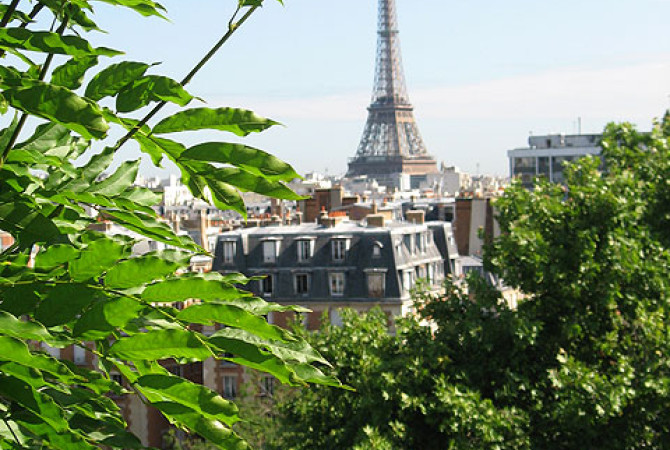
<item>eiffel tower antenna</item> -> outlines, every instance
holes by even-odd
[[[374,85],[371,104],[368,108],[368,117],[356,155],[349,163],[348,177],[367,175],[378,180],[382,184],[391,184],[395,175],[402,173],[419,176],[437,172],[436,162],[427,152],[413,115],[413,108],[409,100],[403,71],[396,11],[395,0],[379,0],[378,37]]]

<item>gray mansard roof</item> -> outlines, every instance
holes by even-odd
[[[357,223],[346,221],[331,227],[326,227],[312,223],[290,226],[278,226],[246,228],[219,234],[216,245],[213,269],[222,272],[238,271],[248,276],[272,275],[272,301],[301,303],[313,301],[324,302],[363,302],[367,301],[401,303],[409,299],[409,291],[417,278],[431,277],[436,285],[442,282],[445,270],[450,272],[450,265],[443,262],[448,258],[450,227],[431,223],[431,226],[402,223],[395,223],[382,227],[367,227]],[[385,285],[382,296],[370,296],[367,277],[372,273],[383,273]],[[332,295],[330,291],[330,273],[343,273],[345,281],[343,295]],[[348,245],[343,261],[336,261],[333,256],[333,242],[337,240],[344,240]],[[298,241],[312,242],[312,256],[303,262],[298,259]],[[273,242],[278,245],[276,261],[266,262],[264,256],[264,242]],[[302,295],[296,291],[296,275],[307,274],[309,281],[308,291]],[[258,295],[262,295],[262,281],[251,282],[249,288]],[[235,252],[231,262],[224,262],[224,245]],[[423,248],[416,248],[417,238]],[[440,242],[437,246],[433,237]]]

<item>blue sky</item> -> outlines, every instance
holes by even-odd
[[[577,118],[581,116],[583,132],[599,132],[608,121],[630,120],[644,129],[670,105],[670,0],[396,0],[406,80],[419,128],[429,151],[439,160],[467,171],[507,175],[507,149],[526,145],[529,133],[577,132]],[[285,124],[244,141],[271,152],[293,164],[301,172],[316,170],[336,174],[345,172],[347,158],[354,156],[362,132],[372,89],[376,40],[377,0],[286,0],[283,7],[276,1],[266,0],[266,4],[191,83],[189,91],[205,99],[210,106],[246,107]],[[128,59],[162,62],[159,72],[179,79],[223,32],[235,0],[164,0],[171,22],[144,18],[102,5],[98,8],[99,24],[111,33],[95,37],[95,42],[126,50]],[[199,133],[179,136],[186,142],[229,139],[227,135]],[[130,147],[123,154],[135,158],[137,153]],[[145,165],[144,173],[157,173]]]

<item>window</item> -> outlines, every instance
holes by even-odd
[[[267,296],[271,296],[273,293],[273,275],[267,275],[266,277],[261,280],[262,294],[262,295]]]
[[[329,315],[330,324],[334,326],[340,327],[343,325],[343,321],[339,311],[338,309],[331,309]]]
[[[234,262],[234,258],[236,249],[236,243],[233,241],[224,241],[222,246],[223,254],[223,264],[231,264]]]
[[[124,383],[123,376],[119,373],[111,373],[110,376],[111,381],[115,382],[120,385],[124,387]],[[117,394],[116,392],[112,391],[108,394],[111,398],[117,399],[116,398],[121,398],[121,394]]]
[[[235,354],[226,352],[221,355],[221,359],[219,363],[220,367],[233,367],[237,365],[237,364],[227,359],[230,359],[235,358]]]
[[[416,233],[415,236],[415,247],[416,251],[420,251],[423,252],[424,250],[422,238],[422,234],[420,233]]]
[[[298,252],[297,256],[299,262],[303,262],[309,260],[312,256],[312,249],[313,241],[304,239],[297,241],[297,252]]]
[[[367,279],[368,283],[368,288],[369,296],[375,298],[380,298],[384,296],[385,292],[385,273],[368,273]]]
[[[412,277],[413,271],[409,270],[405,270],[402,274],[403,274],[402,283],[404,292],[407,293],[413,288]]]
[[[381,255],[381,249],[382,245],[378,242],[375,242],[373,246],[372,253],[373,258],[379,258]]]
[[[344,261],[346,255],[347,247],[347,239],[334,239],[332,242],[332,259],[335,261]]]
[[[330,292],[332,296],[340,296],[344,295],[345,281],[345,273],[336,272],[334,273],[330,273],[329,277],[330,279]]]
[[[73,357],[74,361],[73,362],[78,365],[81,365],[86,364],[86,352],[84,348],[75,345],[73,348]]]
[[[403,236],[404,243],[409,253],[413,253],[414,252],[413,247],[413,240],[412,235],[408,234],[407,234]]]
[[[263,241],[263,257],[265,263],[272,263],[276,262],[278,242],[276,241]]]
[[[307,274],[296,274],[295,277],[295,290],[297,294],[306,295],[309,291],[309,278]]]
[[[110,379],[118,384],[123,386],[123,376],[119,373],[111,373],[110,375]]]
[[[264,396],[272,396],[274,392],[274,378],[269,376],[265,376],[262,380],[261,387],[261,395]]]
[[[223,378],[223,397],[230,399],[237,397],[237,376],[225,375]]]

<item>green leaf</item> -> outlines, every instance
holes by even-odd
[[[12,203],[0,204],[0,229],[7,231],[16,237],[23,248],[26,248],[37,242],[46,242],[60,235],[59,231],[55,224],[32,206],[22,202],[16,202]]]
[[[203,336],[193,332],[181,329],[160,329],[153,330],[127,337],[123,337],[113,344],[109,351],[111,356],[131,360],[156,360],[172,358],[178,359],[183,358],[199,360],[203,360],[213,356],[212,352],[206,344]]]
[[[119,168],[111,175],[102,181],[91,186],[88,190],[89,193],[94,194],[98,194],[108,196],[115,196],[120,194],[135,182],[139,168],[140,160],[134,161],[127,161],[121,164]]]
[[[289,363],[285,362],[254,344],[248,343],[243,340],[219,337],[209,341],[225,354],[232,353],[233,357],[221,356],[221,358],[244,366],[271,374],[284,384],[295,385],[304,384],[289,366]]]
[[[116,265],[117,261],[127,256],[130,250],[127,245],[122,245],[109,238],[103,238],[90,243],[82,251],[79,258],[70,262],[69,267],[69,271],[72,277],[76,281],[82,281],[102,275],[102,273]]]
[[[17,319],[16,317],[4,311],[0,311],[0,333],[9,336],[11,336],[22,339],[27,339],[37,341],[48,341],[52,339],[51,335],[41,324]]]
[[[116,6],[122,6],[131,9],[144,16],[157,16],[167,20],[167,18],[161,13],[167,10],[160,4],[151,0],[96,0]]]
[[[175,376],[159,374],[143,375],[137,379],[136,384],[143,395],[151,402],[174,402],[190,408],[208,418],[220,420],[230,426],[239,421],[237,406],[206,387]]]
[[[85,96],[96,101],[108,96],[116,95],[121,89],[143,75],[150,66],[149,64],[126,61],[109,66],[96,75],[89,83],[85,91]]]
[[[206,417],[186,406],[172,402],[157,402],[151,404],[161,411],[167,417],[178,424],[187,427],[195,433],[201,436],[222,448],[239,450],[248,449],[248,446],[240,437],[218,420]]]
[[[183,263],[168,260],[156,255],[146,255],[124,261],[116,265],[107,272],[104,281],[106,286],[114,288],[128,288],[142,285],[174,274],[178,268],[183,267]]]
[[[26,314],[32,313],[40,300],[39,293],[36,284],[19,284],[4,289],[0,292],[2,300],[0,304],[0,309],[1,309],[10,313],[17,317]]]
[[[238,168],[225,167],[214,169],[211,175],[216,181],[237,187],[243,191],[248,191],[255,192],[270,197],[288,200],[301,200],[306,198],[297,194],[281,182],[277,181],[271,181]]]
[[[210,336],[209,341],[215,345],[225,348],[225,346],[218,345],[225,342],[235,342],[244,343],[258,347],[270,352],[283,361],[295,361],[299,363],[308,364],[314,362],[318,362],[330,367],[330,363],[304,340],[298,340],[290,342],[270,341],[262,339],[244,330],[228,328],[224,328],[215,332]]]
[[[245,330],[258,336],[266,339],[284,341],[291,341],[295,340],[290,333],[279,327],[269,324],[265,319],[254,314],[237,306],[218,303],[208,303],[210,304],[193,305],[180,311],[176,318],[181,320],[208,325],[219,323],[228,326]]]
[[[206,129],[213,129],[231,132],[239,136],[245,136],[252,132],[260,132],[279,123],[274,121],[260,117],[251,111],[241,109],[229,108],[220,108],[216,109],[206,108],[195,108],[179,112],[160,121],[153,129],[154,133],[159,134]]]
[[[229,284],[218,281],[199,278],[189,278],[181,277],[181,278],[166,280],[150,285],[143,291],[141,295],[144,300],[148,302],[171,302],[182,301],[190,299],[197,299],[205,301],[218,299],[222,300],[238,298],[251,295],[247,292],[239,290]]]
[[[241,144],[218,142],[210,142],[197,145],[189,148],[180,155],[179,159],[184,160],[188,159],[207,162],[215,162],[229,164],[239,167],[250,173],[261,176],[273,181],[289,181],[301,177],[290,165],[271,155],[263,151]]]
[[[54,69],[51,80],[52,84],[65,87],[69,89],[76,89],[81,86],[85,72],[98,63],[98,56],[85,56],[87,57],[72,58],[64,64]]]
[[[271,312],[285,312],[290,311],[303,313],[312,311],[310,309],[294,305],[281,305],[274,303],[270,303],[260,298],[254,297],[246,297],[227,301],[226,304],[230,304],[254,313],[258,315],[265,315]]]
[[[60,192],[65,192],[70,191],[79,193],[87,190],[90,185],[94,182],[97,177],[101,175],[106,168],[113,162],[114,152],[112,148],[106,147],[102,152],[93,156],[87,164],[82,167],[77,178],[73,179],[68,179],[64,181],[58,177],[48,178],[45,188],[52,190],[56,190]]]
[[[140,149],[151,156],[153,163],[159,164],[165,154],[171,159],[174,160],[184,151],[185,147],[181,144],[167,139],[159,138],[153,135],[147,136],[143,131],[139,131],[132,137],[137,141],[140,146]]]
[[[221,210],[231,209],[240,213],[246,220],[247,213],[243,198],[237,190],[232,186],[218,180],[208,179],[206,181],[213,195],[214,204]],[[193,180],[197,180],[200,177],[193,177]]]
[[[79,255],[79,250],[70,245],[62,244],[57,244],[45,248],[36,255],[35,260],[35,269],[45,269],[54,267],[69,262]]]
[[[26,24],[32,21],[31,20],[29,16],[22,12],[17,10],[14,10],[11,15],[10,21],[17,20],[25,24]],[[8,5],[3,4],[1,5],[0,6],[0,16],[4,16],[6,13],[8,9]]]
[[[105,215],[117,223],[129,229],[129,230],[138,232],[148,238],[185,249],[196,251],[201,250],[190,238],[175,235],[172,229],[166,224],[157,220],[156,216],[138,212],[133,212],[118,210],[110,210],[105,210]]]
[[[348,386],[343,385],[336,377],[332,376],[326,375],[318,368],[308,364],[296,364],[291,366],[291,368],[299,378],[308,383],[313,383],[337,388],[341,388],[352,391],[355,390]]]
[[[95,56],[93,55],[106,56],[113,56],[122,54],[122,52],[102,47],[96,49],[91,46],[88,41],[77,36],[62,36],[57,33],[38,31],[31,31],[24,28],[9,27],[0,29],[0,47],[5,48],[14,48],[47,53],[54,54],[70,55],[76,57]]]
[[[188,93],[178,82],[163,76],[149,75],[135,80],[121,90],[118,95],[116,101],[116,107],[119,112],[131,112],[145,106],[153,101],[163,101],[172,102],[184,107],[192,100],[193,96]]]
[[[0,374],[0,393],[3,397],[11,399],[36,415],[47,424],[52,427],[58,432],[65,432],[68,428],[68,424],[63,415],[63,411],[47,396],[37,391],[27,383],[14,377]]]
[[[74,159],[81,155],[88,147],[90,142],[79,137],[72,136],[70,130],[63,126],[53,122],[39,125],[31,137],[25,141],[15,146],[15,149],[21,149],[31,151],[36,151],[48,155],[52,155],[63,159],[66,158]]]
[[[162,200],[162,195],[147,188],[137,187],[133,187],[133,188],[124,192],[124,196],[126,200],[131,201],[136,204],[144,206],[154,206],[159,204]]]
[[[111,334],[115,329],[124,327],[127,323],[136,318],[145,306],[134,300],[124,297],[118,297],[97,302],[78,319],[74,326],[73,335],[85,340],[96,340],[104,338]]]
[[[36,353],[31,353],[24,341],[15,338],[4,336],[0,336],[0,360],[13,362],[31,368],[47,372],[55,376],[64,382],[77,381],[82,381],[65,365],[56,359],[44,354]]]
[[[39,305],[35,313],[35,318],[48,327],[64,324],[74,319],[91,303],[99,296],[98,291],[81,284],[58,284],[46,292],[44,300]]]
[[[11,106],[26,112],[58,123],[80,134],[85,138],[95,138],[100,139],[106,136],[109,126],[105,121],[101,111],[97,105],[77,95],[68,89],[58,86],[46,84],[37,84],[31,87],[21,88],[12,88],[4,91],[3,94]]]

